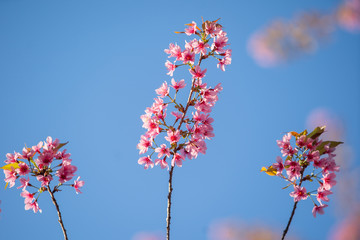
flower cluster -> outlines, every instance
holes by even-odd
[[[17,179],[19,179],[20,184],[17,188],[22,190],[21,196],[25,198],[24,202],[26,210],[32,209],[34,212],[41,211],[38,204],[38,198],[43,191],[50,191],[50,184],[53,181],[54,177],[58,177],[58,183],[51,191],[53,193],[59,191],[61,186],[68,185],[75,188],[76,193],[81,193],[80,188],[84,185],[84,181],[79,181],[80,176],[74,182],[74,184],[64,184],[73,178],[77,170],[76,166],[72,165],[71,154],[66,152],[66,148],[62,151],[59,149],[68,143],[60,143],[58,139],[53,140],[50,136],[45,141],[41,141],[36,145],[30,148],[26,147],[23,148],[22,153],[15,152],[6,154],[5,166],[0,168],[3,169],[5,176],[6,188],[9,184],[10,188],[14,186]],[[36,186],[34,182],[30,182],[30,175],[38,181],[39,186]],[[30,187],[37,190],[34,192],[28,191]]]
[[[225,71],[225,66],[231,64],[231,50],[226,48],[228,40],[227,34],[217,21],[204,21],[200,27],[194,22],[188,25],[184,32],[177,33],[184,33],[189,36],[194,35],[198,37],[188,42],[185,40],[185,47],[183,50],[176,44],[171,43],[165,51],[171,57],[175,59],[174,62],[166,61],[165,66],[167,67],[169,76],[173,76],[175,69],[182,66],[188,66],[192,81],[187,101],[183,106],[178,100],[180,91],[186,87],[185,79],[176,81],[173,77],[170,84],[165,81],[159,88],[155,90],[158,96],[154,99],[154,103],[145,110],[145,114],[141,116],[143,127],[147,130],[145,134],[141,136],[140,141],[137,146],[140,154],[147,153],[150,149],[152,153],[139,159],[138,163],[145,166],[145,169],[159,164],[163,168],[169,169],[167,159],[171,159],[171,165],[181,167],[182,161],[186,158],[192,159],[197,158],[199,153],[205,154],[207,149],[205,139],[210,139],[214,136],[212,124],[214,120],[209,115],[218,99],[218,95],[222,88],[220,84],[212,88],[203,82],[207,69],[201,69],[201,65],[202,61],[210,57],[217,59],[217,65],[221,70]],[[155,138],[162,133],[165,135],[165,141],[160,146],[155,142]],[[169,107],[173,107],[170,114],[173,121],[171,124],[168,115]],[[170,91],[171,87],[175,91],[174,96],[170,97]],[[190,108],[194,109],[193,113],[188,114]],[[152,156],[155,152],[156,158],[153,162]]]
[[[294,191],[289,194],[293,197],[295,202],[309,198],[313,201],[314,205],[312,212],[315,218],[317,213],[322,214],[324,213],[324,208],[329,206],[323,203],[329,201],[328,195],[332,194],[331,188],[336,184],[336,176],[335,172],[339,172],[339,167],[336,163],[334,157],[336,156],[334,153],[336,147],[343,142],[327,141],[322,141],[319,137],[325,131],[325,127],[317,127],[314,131],[308,134],[306,130],[302,133],[290,132],[283,136],[282,140],[277,140],[277,143],[285,160],[284,162],[282,157],[277,157],[276,162],[267,168],[263,167],[261,170],[272,176],[277,175],[290,183],[286,186],[294,186]],[[316,190],[309,191],[302,185],[306,182],[320,183]],[[295,140],[295,146],[291,146],[291,140],[294,136]],[[316,197],[317,203],[314,200],[312,196]]]

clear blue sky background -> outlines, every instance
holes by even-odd
[[[184,24],[193,21],[201,22],[201,17],[211,20],[221,17],[221,23],[226,28],[233,51],[233,63],[224,73],[217,69],[214,62],[209,62],[206,80],[212,87],[221,81],[224,89],[213,112],[216,138],[208,142],[208,153],[195,160],[185,162],[183,168],[175,168],[174,176],[172,239],[205,239],[210,225],[214,220],[231,217],[241,219],[250,224],[260,222],[281,231],[286,224],[293,202],[289,195],[290,190],[280,190],[285,184],[280,180],[259,172],[262,166],[271,164],[279,153],[275,140],[281,138],[283,132],[304,130],[307,116],[314,108],[325,107],[339,115],[347,127],[347,144],[357,150],[359,146],[359,124],[360,36],[340,30],[336,31],[331,40],[315,53],[279,67],[267,69],[259,67],[247,53],[247,42],[252,33],[277,17],[290,18],[299,11],[315,9],[326,12],[335,8],[341,2],[336,0],[306,1],[188,1],[109,1],[78,0],[50,1],[0,0],[0,156],[3,161],[6,153],[21,150],[25,144],[33,145],[49,136],[70,142],[67,146],[80,175],[85,181],[84,194],[76,195],[73,189],[66,189],[57,195],[70,239],[130,239],[138,231],[165,231],[166,205],[168,173],[158,167],[147,171],[137,164],[139,155],[136,146],[143,131],[139,117],[155,96],[154,90],[165,80],[170,80],[163,65],[167,58],[163,51],[171,41],[183,44],[183,38],[172,32],[184,29]],[[14,188],[5,190],[1,187],[0,239],[53,239],[61,239],[62,235],[54,207],[45,193],[38,201],[44,213],[36,214],[25,210],[20,191]],[[303,239],[324,239],[337,221],[334,208],[335,201],[331,201],[325,215],[314,219],[311,213],[311,200],[299,205],[290,233]],[[174,75],[177,79],[189,76]],[[360,166],[358,157],[354,165]]]

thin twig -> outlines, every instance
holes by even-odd
[[[59,220],[58,218],[58,220],[61,226],[63,232],[64,238],[64,240],[68,240],[68,236],[67,235],[66,230],[63,223],[61,213],[59,207],[59,205],[58,205],[53,193],[48,185],[47,190],[49,193],[56,208]]]
[[[174,166],[172,166],[169,172],[169,188],[168,197],[167,214],[167,240],[171,239],[170,238],[170,229],[171,211],[171,197],[173,188],[172,187],[172,178],[173,174]]]
[[[295,202],[293,207],[292,212],[286,227],[283,233],[281,240],[284,240],[287,233],[290,225],[292,221],[293,217],[295,213],[296,208],[297,206],[298,202],[299,201]],[[307,166],[303,166],[305,167],[301,170],[300,174],[301,172],[300,183],[299,181],[299,186],[300,188],[304,179],[303,178],[303,176],[304,172]]]
[[[294,215],[298,202],[295,202],[293,207],[291,215],[287,225],[283,233],[281,240],[284,240],[287,233],[290,225],[292,221],[292,219]]]

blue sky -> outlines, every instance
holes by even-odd
[[[163,65],[167,58],[163,51],[172,41],[182,45],[185,37],[174,34],[192,21],[200,22],[202,18],[212,20],[219,18],[228,33],[233,55],[233,62],[224,73],[217,69],[215,62],[209,61],[206,80],[214,87],[220,81],[224,89],[213,111],[215,138],[208,142],[208,153],[195,160],[185,162],[182,168],[174,171],[172,239],[206,239],[209,225],[218,219],[235,218],[250,224],[260,222],[280,231],[285,227],[293,203],[288,190],[282,190],[284,183],[259,172],[262,166],[271,164],[280,153],[275,142],[286,131],[302,131],[306,126],[306,118],[314,109],[325,108],[335,113],[346,125],[346,144],[354,149],[354,166],[360,166],[356,150],[359,146],[359,125],[360,35],[338,30],[327,43],[321,46],[316,52],[275,68],[260,68],[248,54],[247,42],[251,34],[275,18],[290,18],[298,12],[314,9],[326,12],[335,8],[341,2],[332,0],[292,2],[282,0],[270,1],[181,1],[44,1],[0,0],[0,113],[0,156],[5,160],[5,153],[21,150],[25,144],[34,145],[49,136],[68,142],[67,149],[72,154],[73,164],[78,167],[78,173],[85,181],[84,194],[76,195],[73,189],[66,189],[57,196],[70,239],[131,239],[138,231],[165,232],[167,186],[168,174],[159,167],[145,171],[137,162],[139,156],[136,146],[143,131],[140,117],[155,96],[154,90],[165,80],[170,80]],[[38,200],[43,213],[38,215],[25,210],[20,191],[14,188],[5,190],[0,187],[1,206],[0,227],[0,239],[23,239],[30,234],[38,239],[61,239],[61,232],[56,219],[56,211],[48,196],[44,195]],[[325,239],[337,220],[335,197],[331,200],[325,215],[314,219],[311,213],[311,201],[300,204],[289,233],[302,239]],[[188,74],[178,77],[175,72],[175,78],[189,78]]]

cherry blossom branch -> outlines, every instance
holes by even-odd
[[[67,240],[68,240],[68,238],[66,230],[63,223],[62,218],[61,212],[59,208],[59,206],[54,196],[54,195],[49,186],[47,186],[47,190],[49,193],[52,199],[52,201],[56,208],[58,216],[59,220],[58,218],[59,224],[60,224],[64,235],[64,239]]]
[[[172,180],[173,172],[175,165],[173,165],[170,170],[169,173],[169,189],[168,196],[167,215],[167,221],[166,219],[167,225],[167,240],[170,240],[170,230],[171,212],[171,203],[172,189],[173,191],[172,184]],[[192,80],[192,85],[191,90],[189,94],[186,107],[185,107],[183,115],[179,123],[177,130],[179,130],[180,129],[186,115],[188,108],[189,108],[193,92],[194,91],[195,79]],[[198,65],[202,64],[201,63],[200,59]],[[177,151],[175,149],[174,155]]]

